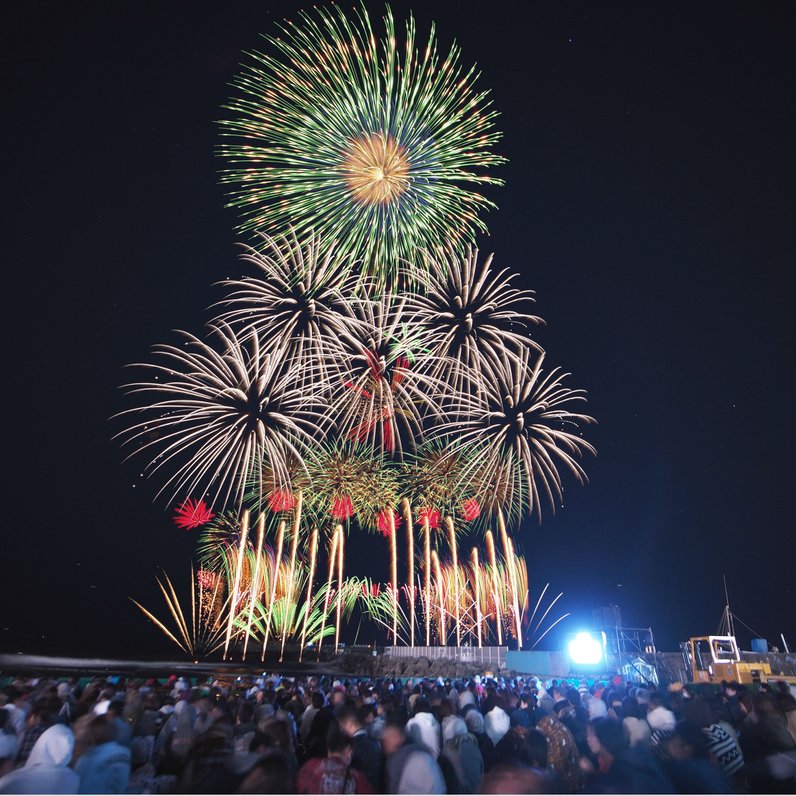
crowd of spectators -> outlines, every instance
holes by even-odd
[[[786,684],[748,689],[735,683],[658,689],[613,680],[595,683],[475,677],[467,680],[418,680],[308,677],[291,679],[274,674],[251,680],[191,682],[175,675],[168,679],[17,679],[0,690],[0,793],[745,793],[796,793],[796,699]]]

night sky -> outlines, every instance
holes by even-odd
[[[726,573],[733,610],[758,635],[796,647],[796,547],[793,534],[794,254],[796,116],[793,100],[796,7],[786,3],[496,2],[414,4],[422,40],[435,19],[444,50],[455,37],[467,64],[477,60],[501,117],[504,188],[488,193],[500,206],[486,218],[491,234],[478,244],[537,294],[535,309],[548,323],[535,333],[553,361],[574,373],[570,383],[589,390],[589,410],[600,422],[587,433],[600,455],[584,462],[591,480],[584,488],[567,479],[565,508],[523,524],[518,537],[529,560],[533,596],[547,583],[573,617],[562,625],[562,634],[591,623],[591,608],[616,602],[627,625],[652,626],[660,649],[672,649],[688,635],[716,632],[724,604],[722,573]],[[157,485],[142,480],[111,438],[121,427],[109,419],[126,405],[120,389],[129,362],[149,360],[151,345],[173,341],[173,328],[199,333],[221,291],[214,282],[248,273],[237,258],[236,212],[224,207],[216,123],[244,52],[261,46],[260,36],[307,3],[65,3],[28,2],[6,7],[3,41],[5,342],[11,362],[4,380],[6,463],[0,604],[0,652],[160,656],[171,648],[127,598],[161,608],[154,579],[161,567],[184,586],[196,538],[171,524],[171,506],[153,501]],[[387,577],[386,545],[374,539],[348,558],[350,571]],[[412,6],[394,3],[399,21]],[[383,4],[367,2],[371,15],[380,15]],[[744,647],[753,633],[739,625]]]

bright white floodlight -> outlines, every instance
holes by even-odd
[[[584,665],[593,665],[598,664],[602,661],[603,655],[603,646],[600,640],[599,640],[587,632],[580,632],[569,642],[568,649],[568,654],[573,663]]]

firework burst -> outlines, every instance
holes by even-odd
[[[505,269],[495,273],[492,268],[492,255],[479,263],[477,250],[470,249],[464,257],[442,250],[425,256],[426,281],[422,289],[412,294],[408,304],[413,312],[412,326],[420,329],[421,344],[431,353],[435,375],[444,377],[454,390],[463,390],[469,380],[477,388],[482,377],[494,377],[494,369],[500,367],[519,350],[529,347],[542,350],[527,334],[528,327],[542,322],[541,318],[527,313],[526,307],[533,298],[531,293],[511,286],[513,276]]]
[[[340,357],[339,338],[349,333],[357,320],[346,299],[354,290],[350,258],[338,256],[334,244],[322,250],[320,236],[311,233],[302,244],[295,235],[276,237],[263,236],[261,249],[247,247],[242,258],[259,270],[259,276],[223,282],[230,291],[228,298],[221,303],[225,308],[219,319],[236,327],[241,324],[258,334],[262,346],[269,351],[280,349],[285,357],[293,363],[302,386],[308,386],[315,381],[328,384],[337,373],[335,366]]]
[[[257,511],[266,511],[272,515],[278,515],[295,510],[297,503],[297,494],[310,488],[309,474],[304,460],[291,455],[284,462],[284,469],[280,467],[275,468],[266,462],[257,467],[246,494],[247,504],[254,506]]]
[[[356,313],[362,322],[355,333],[343,338],[344,353],[342,365],[343,377],[333,399],[336,423],[344,438],[400,459],[403,455],[405,444],[415,445],[423,436],[425,418],[440,415],[440,395],[445,388],[444,382],[429,373],[431,362],[421,369],[417,363],[429,357],[418,345],[417,335],[411,328],[406,311],[406,300],[385,292],[378,298],[356,300]]]
[[[486,406],[479,400],[462,396],[462,405],[470,417],[440,425],[441,432],[457,434],[457,445],[468,446],[467,461],[461,472],[461,484],[477,484],[481,504],[496,514],[501,507],[513,519],[519,519],[524,509],[541,514],[542,497],[546,498],[553,511],[563,500],[563,485],[559,467],[567,468],[581,484],[589,479],[578,460],[585,451],[596,455],[595,448],[575,432],[582,426],[594,422],[590,416],[572,411],[574,405],[585,400],[585,391],[569,388],[563,383],[567,375],[557,367],[545,374],[542,368],[543,354],[531,362],[531,353],[527,348],[495,371],[495,379],[482,382],[486,392]]]
[[[381,513],[386,509],[398,505],[399,493],[395,471],[383,457],[376,455],[362,446],[347,444],[339,444],[326,448],[319,448],[308,458],[307,462],[314,487],[308,497],[308,508],[319,523],[328,522],[329,517],[338,522],[344,522],[355,517],[360,527],[378,529]]]
[[[176,509],[174,517],[174,521],[177,526],[185,529],[190,530],[204,526],[214,518],[215,514],[211,512],[204,500],[193,500],[187,497]]]
[[[300,24],[286,23],[283,37],[266,37],[274,54],[254,53],[254,61],[236,80],[237,95],[227,106],[235,117],[221,122],[225,142],[220,151],[229,163],[221,181],[232,186],[230,204],[241,209],[241,230],[271,232],[293,228],[301,235],[316,229],[326,241],[338,240],[341,251],[362,257],[365,270],[390,279],[400,259],[413,259],[416,249],[435,247],[439,240],[470,242],[475,232],[487,230],[478,213],[495,205],[471,187],[503,183],[485,172],[505,160],[491,151],[501,135],[493,127],[496,114],[485,93],[474,88],[478,76],[474,68],[462,68],[456,44],[444,59],[439,57],[433,27],[426,47],[417,48],[414,19],[408,19],[404,46],[398,44],[392,11],[385,12],[385,36],[378,40],[364,6],[353,22],[337,7],[301,14]]]
[[[143,366],[155,372],[154,380],[126,385],[129,393],[153,398],[147,406],[122,412],[146,417],[121,433],[127,445],[135,445],[134,453],[147,453],[152,457],[147,468],[147,475],[159,474],[167,465],[175,469],[158,494],[171,488],[176,495],[205,490],[222,509],[230,501],[240,502],[256,468],[267,462],[286,489],[290,487],[288,460],[302,461],[307,448],[323,437],[325,417],[320,396],[300,390],[294,364],[286,361],[280,349],[268,352],[260,344],[260,335],[254,330],[245,331],[245,342],[225,323],[209,327],[220,345],[217,349],[187,332],[185,347],[165,345],[155,349],[165,363]]]
[[[137,601],[129,598],[141,611],[167,638],[192,657],[203,657],[217,651],[223,646],[224,638],[223,614],[227,604],[222,604],[223,589],[220,579],[211,573],[196,573],[191,567],[190,600],[190,609],[185,610],[168,575],[163,572],[163,581],[156,579],[167,606],[170,619],[161,620]]]
[[[468,523],[478,520],[481,515],[481,504],[473,488],[464,482],[462,476],[470,454],[467,447],[454,444],[446,439],[441,442],[435,439],[421,446],[417,452],[403,463],[401,469],[401,479],[403,490],[417,512],[417,522],[422,525],[424,516],[432,528],[440,528],[443,516],[455,517]]]

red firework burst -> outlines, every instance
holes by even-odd
[[[423,525],[424,521],[428,520],[428,524],[431,529],[438,529],[441,525],[441,513],[438,509],[430,508],[421,508],[417,515],[419,525]]]
[[[348,495],[344,495],[334,498],[332,501],[330,512],[332,518],[342,522],[350,518],[355,512],[352,500]]]
[[[296,499],[291,491],[284,489],[276,489],[267,496],[267,500],[269,507],[272,512],[282,512],[289,511],[295,508],[296,504]]]
[[[481,507],[478,501],[474,498],[468,498],[461,503],[459,507],[462,516],[465,521],[468,522],[472,521],[479,517],[481,512]]]
[[[173,518],[176,526],[189,530],[203,526],[213,519],[215,515],[203,500],[194,500],[187,498],[177,509]]]
[[[390,523],[390,515],[391,509],[384,509],[377,514],[377,529],[383,536],[388,537],[390,536],[392,531]],[[401,526],[403,521],[400,515],[396,512],[392,511],[394,525],[396,532]]]

